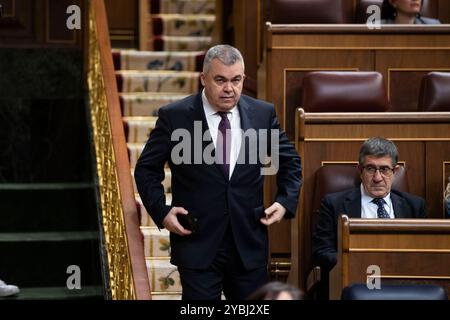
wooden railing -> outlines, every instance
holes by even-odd
[[[151,299],[150,289],[144,255],[143,244],[143,237],[139,228],[139,222],[130,171],[130,166],[127,151],[112,58],[106,13],[103,0],[90,0],[89,4],[88,61],[88,84],[93,131],[96,152],[97,168],[99,182],[103,223],[110,281],[111,295],[113,299]]]

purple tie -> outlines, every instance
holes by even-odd
[[[221,120],[218,127],[217,144],[216,148],[217,152],[218,159],[224,173],[227,179],[229,178],[230,162],[231,133],[231,128],[229,120],[227,116],[228,112],[216,112],[221,118]]]

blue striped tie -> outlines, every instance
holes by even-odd
[[[375,198],[371,201],[374,203],[378,206],[377,212],[378,218],[385,219],[389,219],[390,217],[384,206],[385,202],[385,200],[381,198]]]

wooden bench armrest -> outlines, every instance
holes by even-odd
[[[321,280],[321,269],[319,266],[315,266],[311,271],[308,276],[306,281],[306,285],[307,293],[314,291],[318,284]]]

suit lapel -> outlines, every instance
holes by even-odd
[[[200,92],[195,98],[193,105],[189,106],[192,112],[192,121],[201,121],[202,123],[202,135],[208,128],[208,123],[207,123],[205,114],[203,109],[202,96]]]
[[[241,128],[244,132],[245,131],[249,129],[254,128],[254,127],[253,123],[252,125],[253,113],[250,107],[247,103],[246,101],[241,98],[238,104],[238,108],[240,116],[241,122]]]
[[[245,100],[241,98],[238,104],[239,115],[240,117],[241,127],[242,133],[248,130],[256,127],[253,123],[253,113],[250,107]],[[232,174],[230,181],[237,178],[244,168],[246,164],[239,164],[237,161]],[[245,144],[243,140],[241,140],[241,146],[237,160],[243,156],[241,153],[243,152],[247,152],[248,148],[244,148]]]
[[[395,218],[408,218],[407,210],[405,210],[405,201],[403,198],[392,192],[391,193],[391,199],[393,207],[394,213]]]
[[[360,188],[356,188],[353,190],[348,194],[347,194],[346,198],[343,203],[344,211],[345,214],[350,218],[361,218],[361,193]]]

